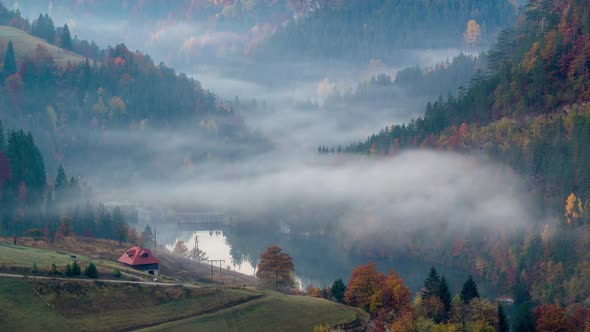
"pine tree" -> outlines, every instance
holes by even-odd
[[[509,332],[509,324],[508,319],[504,311],[503,307],[499,302],[498,304],[497,310],[498,322],[498,332]]]
[[[4,60],[3,71],[5,77],[11,76],[17,72],[17,68],[15,54],[13,45],[12,41],[9,41],[7,47]]]
[[[85,275],[90,278],[95,279],[99,276],[96,266],[91,262],[85,270]]]
[[[81,274],[81,268],[79,264],[75,261],[72,264],[72,275],[75,276],[80,276]]]
[[[60,40],[61,41],[60,46],[62,48],[71,51],[73,47],[72,42],[72,40],[69,28],[67,24],[63,27],[63,31]]]
[[[442,276],[437,294],[443,303],[445,307],[445,311],[447,315],[450,310],[451,306],[451,295],[446,278]]]
[[[344,302],[344,297],[346,290],[346,286],[341,278],[338,278],[333,284],[331,288],[331,295],[337,302],[342,303]]]
[[[64,169],[62,165],[60,164],[57,174],[54,187],[56,195],[56,199],[58,200],[62,200],[64,195],[65,189],[68,182],[66,174]]]
[[[5,134],[4,129],[2,122],[1,120],[0,122],[0,152],[4,152],[6,148]]]
[[[475,298],[479,298],[479,294],[478,292],[477,285],[473,279],[471,275],[470,275],[466,282],[464,284],[460,294],[461,299],[463,303],[468,304],[471,300]]]
[[[523,304],[519,306],[517,315],[513,330],[520,332],[535,332],[535,322],[529,304]]]
[[[435,268],[436,267],[432,267],[427,278],[424,283],[424,288],[422,292],[421,296],[423,300],[429,298],[429,297],[434,295],[438,295],[441,281],[439,276]]]

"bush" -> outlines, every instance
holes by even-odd
[[[75,276],[80,276],[81,274],[81,268],[77,262],[75,260],[72,264],[72,274]]]
[[[121,273],[119,269],[117,268],[115,268],[113,272],[113,276],[117,278],[121,278]]]
[[[50,268],[49,274],[51,275],[55,275],[59,274],[59,273],[55,264],[52,264]]]
[[[69,263],[68,265],[67,263],[65,272],[66,276],[71,276],[73,275],[72,268]]]
[[[31,272],[32,274],[36,274],[38,273],[38,269],[36,263],[33,263],[32,269]]]
[[[86,268],[85,271],[85,275],[90,278],[95,279],[99,276],[96,266],[91,262]]]

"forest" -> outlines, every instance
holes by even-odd
[[[19,13],[0,6],[0,23],[21,27],[46,41],[90,57],[79,63],[71,63],[64,67],[57,66],[52,56],[43,45],[38,44],[30,54],[20,54],[14,51],[10,41],[0,50],[3,58],[2,79],[5,83],[0,88],[0,112],[6,124],[30,130],[41,144],[40,148],[49,158],[50,169],[56,169],[58,164],[64,162],[76,168],[82,163],[89,165],[98,163],[112,152],[104,146],[105,133],[119,130],[140,134],[151,129],[172,129],[187,132],[194,137],[211,143],[192,147],[185,152],[184,160],[190,162],[205,158],[234,158],[242,152],[230,147],[232,142],[251,143],[253,149],[264,148],[268,144],[260,137],[253,134],[246,128],[240,115],[214,94],[201,86],[200,82],[176,72],[162,63],[156,65],[149,55],[130,51],[123,43],[100,51],[93,43],[71,38],[67,25],[55,28],[51,19],[46,13],[30,23],[22,18]],[[120,147],[120,153],[138,153]],[[144,156],[148,164],[153,163],[153,156]]]
[[[449,1],[438,1],[424,0],[414,1],[388,0],[368,1],[356,0],[335,3],[325,6],[302,19],[293,21],[281,28],[262,45],[258,51],[263,56],[274,55],[278,57],[294,59],[306,59],[321,58],[342,59],[365,62],[375,58],[387,59],[396,54],[396,50],[407,48],[455,47],[464,45],[464,33],[470,20],[474,20],[479,27],[482,44],[493,39],[497,31],[512,24],[516,18],[518,4],[507,0],[495,1],[471,0]]]
[[[475,76],[468,87],[445,99],[441,98],[427,106],[425,115],[407,124],[389,126],[363,141],[338,149],[319,147],[320,154],[355,153],[384,158],[400,155],[409,149],[430,149],[472,154],[485,153],[497,160],[508,164],[525,178],[538,214],[537,223],[520,235],[496,238],[492,241],[480,240],[476,245],[470,238],[458,238],[445,246],[449,249],[435,255],[426,249],[418,254],[460,265],[498,284],[511,287],[515,298],[528,300],[533,304],[577,304],[590,295],[588,255],[590,240],[590,178],[587,146],[590,142],[590,109],[588,105],[588,92],[590,24],[589,5],[586,1],[567,0],[555,1],[531,1],[523,15],[523,19],[515,27],[502,31],[496,43],[488,55],[489,69]],[[558,221],[547,222],[547,217]]]
[[[47,238],[51,243],[61,237],[75,235],[114,239],[120,241],[127,241],[130,234],[135,234],[127,223],[134,221],[132,216],[127,215],[118,207],[108,209],[94,199],[91,188],[77,177],[68,177],[63,167],[59,167],[54,180],[48,178],[43,157],[31,133],[20,130],[10,130],[6,132],[0,121],[0,234],[7,237],[13,237],[28,236],[36,239]]]

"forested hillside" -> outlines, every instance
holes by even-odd
[[[30,52],[26,54],[18,53],[20,49],[14,48],[9,34],[0,40],[2,47],[1,53],[4,63],[1,77],[4,83],[0,88],[0,116],[10,127],[21,127],[32,131],[40,143],[40,149],[50,157],[49,162],[54,170],[63,159],[76,167],[79,161],[93,165],[102,163],[111,151],[101,137],[104,132],[121,131],[130,134],[170,128],[174,127],[177,132],[188,132],[193,139],[203,141],[202,145],[196,144],[185,151],[184,161],[191,162],[199,158],[221,157],[234,157],[239,151],[223,149],[236,141],[246,145],[260,143],[259,139],[247,131],[239,115],[195,80],[175,71],[162,63],[156,65],[149,55],[131,51],[123,44],[103,50],[88,52],[95,59],[69,64],[65,67],[57,66],[52,56],[43,45],[34,45],[28,48]],[[33,32],[49,42],[64,46],[64,37],[68,37],[67,26],[55,29],[49,16],[42,15],[31,24],[23,20],[17,12],[11,12],[0,6],[4,23],[18,21],[24,27],[32,26]],[[72,50],[76,51],[76,44],[93,45],[90,43],[73,40]],[[153,160],[154,156],[141,155],[137,157],[146,162]],[[130,151],[123,148],[116,152],[129,156]]]
[[[587,168],[589,158],[587,146],[590,142],[589,109],[585,103],[590,99],[589,77],[590,53],[590,23],[589,4],[585,1],[550,1],[540,0],[531,2],[524,14],[523,21],[514,28],[503,31],[489,54],[489,69],[486,75],[476,75],[468,88],[445,100],[441,99],[428,105],[424,116],[408,124],[388,126],[380,133],[369,137],[366,141],[351,145],[346,150],[350,152],[364,152],[379,155],[394,154],[401,149],[413,147],[428,147],[464,151],[484,149],[500,159],[507,162],[531,178],[534,189],[551,208],[559,208],[572,191],[584,199],[590,198],[590,173]]]
[[[119,207],[109,210],[94,200],[91,189],[77,177],[68,177],[64,168],[60,165],[55,175],[47,173],[43,156],[30,132],[19,130],[6,130],[0,120],[0,236],[28,236],[37,239],[45,236],[52,243],[59,236],[67,237],[73,234],[127,241],[129,234],[136,234],[126,224],[133,219],[126,216]]]
[[[367,61],[373,58],[388,58],[393,50],[407,48],[456,47],[465,45],[465,40],[473,46],[491,40],[497,31],[512,24],[517,14],[517,3],[506,0],[495,1],[475,0],[446,1],[424,0],[413,1],[395,0],[383,0],[371,1],[356,0],[335,2],[326,5],[305,18],[293,21],[276,32],[258,51],[263,55],[274,54],[281,57],[322,57],[341,58]],[[469,23],[472,19],[472,30],[466,32]]]
[[[436,253],[432,250],[419,250],[418,255],[463,266],[501,285],[512,285],[517,302],[572,304],[588,298],[590,288],[588,284],[588,248],[590,232],[590,120],[589,92],[590,54],[590,2],[583,0],[532,0],[516,27],[501,32],[496,44],[489,53],[490,68],[485,75],[476,75],[468,88],[445,100],[441,99],[427,106],[425,115],[407,124],[389,126],[366,140],[344,148],[342,152],[367,154],[373,156],[393,156],[408,149],[423,148],[473,153],[485,152],[498,160],[509,164],[527,179],[531,196],[535,198],[541,214],[558,220],[557,224],[540,217],[537,224],[522,236],[501,238],[474,244],[472,239],[458,238],[447,244],[448,250]],[[320,148],[320,153],[331,153],[338,150]]]

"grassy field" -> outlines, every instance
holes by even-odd
[[[290,296],[269,291],[208,287],[192,289],[176,286],[158,286],[107,284],[102,282],[88,283],[69,281],[36,281],[24,279],[0,279],[0,330],[15,331],[59,330],[86,331],[109,331],[145,329],[151,331],[311,331],[315,325],[328,323],[332,326],[350,323],[358,319],[367,320],[367,316],[356,309],[319,299],[297,296]]]
[[[298,296],[293,296],[268,292],[264,297],[214,313],[168,323],[146,329],[142,331],[285,331],[312,331],[314,326],[325,324],[332,326],[349,324],[358,319],[368,322],[368,315],[360,310],[321,299]]]
[[[16,60],[18,65],[22,62],[23,58],[27,56],[33,57],[38,44],[46,48],[58,66],[65,67],[68,62],[75,63],[79,63],[86,60],[85,58],[72,52],[67,51],[50,44],[19,29],[7,26],[0,26],[0,44],[2,45],[2,49],[5,50],[9,40],[12,41],[15,51]]]
[[[48,272],[52,264],[56,264],[57,270],[64,273],[66,264],[70,264],[75,260],[70,256],[75,254],[77,263],[83,268],[88,265],[91,261],[95,263],[100,273],[103,277],[110,277],[116,267],[128,275],[138,279],[149,279],[150,276],[142,272],[121,266],[119,263],[106,259],[93,259],[87,256],[82,255],[60,250],[55,250],[16,245],[16,246],[4,243],[0,243],[0,272],[30,274],[34,263],[36,264],[40,274],[42,275]]]
[[[18,253],[2,253],[2,243],[9,244],[13,239],[0,237],[0,270],[4,270],[2,264],[9,266],[12,264],[23,265],[29,269],[35,260],[40,269],[42,263],[48,267],[52,263],[61,264],[61,260],[57,262],[50,261],[62,257],[53,253],[46,255],[42,255],[42,260],[36,259],[33,253],[39,254],[44,251],[34,251],[38,249],[44,249],[58,253],[75,253],[84,261],[91,260],[107,269],[111,269],[109,275],[112,271],[112,268],[117,267],[123,270],[116,261],[125,250],[133,245],[129,243],[124,243],[120,245],[117,241],[82,237],[73,237],[58,239],[51,247],[48,242],[42,239],[35,241],[31,238],[22,237],[17,239],[17,243],[33,250],[31,259],[24,261],[19,259]],[[210,265],[198,263],[191,260],[174,255],[161,248],[153,252],[160,260],[160,272],[163,276],[171,278],[170,281],[210,283]],[[255,278],[224,269],[222,269],[222,281],[227,285],[244,285],[255,286],[257,282]],[[131,273],[139,277],[149,277],[134,270],[126,269]],[[11,257],[10,261],[3,260],[2,256]],[[215,282],[220,281],[216,270]],[[57,256],[56,258],[50,256]]]
[[[71,330],[71,325],[59,314],[55,312],[45,303],[40,298],[35,292],[31,284],[22,280],[4,279],[0,279],[0,330],[7,331],[60,331]]]

